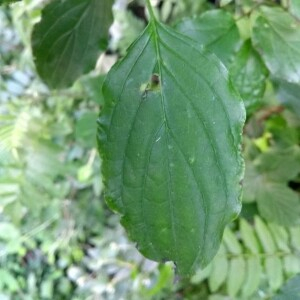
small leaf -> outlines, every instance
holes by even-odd
[[[198,284],[202,282],[210,276],[212,269],[212,264],[210,264],[203,269],[198,269],[196,273],[191,278],[191,283],[196,284]]]
[[[233,258],[230,262],[229,272],[228,274],[227,283],[227,287],[228,295],[232,297],[234,297],[237,295],[241,288],[244,283],[246,272],[246,265],[245,260],[241,257],[236,257],[238,258]]]
[[[130,236],[138,245],[139,250],[148,258],[159,261],[171,260],[175,262],[179,273],[185,275],[193,273],[199,266],[203,268],[209,263],[216,253],[220,244],[225,225],[235,217],[240,209],[240,182],[243,171],[243,163],[238,149],[241,141],[241,131],[244,119],[244,108],[228,79],[228,75],[220,61],[214,56],[203,52],[201,46],[173,30],[152,20],[141,36],[131,47],[126,57],[110,71],[104,84],[103,89],[105,104],[99,119],[99,147],[103,160],[103,171],[106,188],[106,200],[112,209],[122,214],[122,223],[126,228]]]
[[[237,238],[235,234],[228,228],[226,228],[224,232],[224,234],[223,239],[225,244],[228,249],[229,252],[235,255],[238,255],[242,253],[242,247]]]
[[[221,244],[221,246],[218,253],[214,259],[212,264],[212,268],[211,273],[208,280],[210,290],[213,292],[216,292],[226,280],[228,269],[228,259],[226,255],[226,249]]]
[[[233,0],[220,0],[220,7],[223,7],[231,3]]]
[[[259,238],[261,244],[266,253],[270,254],[274,254],[276,251],[277,250],[272,236],[268,228],[264,222],[258,217],[256,215],[255,220],[255,229]]]
[[[257,199],[258,209],[261,215],[270,222],[274,222],[280,225],[285,226],[291,226],[300,224],[300,202],[299,195],[284,184],[280,183],[271,182],[265,182],[262,189],[261,187],[257,194]]]
[[[207,49],[215,54],[221,59],[223,63],[227,65],[230,61],[235,51],[238,47],[240,42],[239,31],[231,14],[222,10],[212,10],[204,13],[200,16],[196,18],[186,19],[176,25],[176,29],[183,34],[188,36],[200,44],[201,44]]]
[[[245,281],[242,288],[242,293],[243,297],[247,298],[257,291],[260,283],[261,278],[262,270],[260,259],[259,257],[254,256],[250,256],[246,261],[246,274]]]
[[[295,251],[296,249],[298,253],[299,251],[300,253],[300,227],[291,227],[290,229],[289,227],[291,241],[291,245]]]
[[[257,52],[253,48],[250,40],[247,40],[237,54],[235,58],[233,63],[230,68],[230,73],[234,84],[237,89],[242,97],[246,107],[247,112],[251,113],[260,106],[262,105],[262,98],[264,94],[268,72],[263,62]]]
[[[240,219],[240,229],[241,235],[243,242],[248,249],[249,249],[251,253],[256,254],[260,253],[260,249],[258,241],[253,229],[249,224],[249,223],[244,220],[245,219]]]
[[[265,267],[266,273],[269,283],[270,286],[272,290],[276,290],[281,286],[283,282],[283,278],[282,265],[280,258],[276,256],[270,256],[272,257],[267,257],[265,260]]]
[[[43,9],[41,22],[35,25],[32,37],[32,46],[37,70],[42,79],[52,88],[61,88],[70,86],[79,76],[93,69],[100,52],[106,48],[109,27],[112,21],[112,0],[101,1],[97,0],[68,0],[62,1],[58,0],[54,0]]]
[[[284,256],[283,260],[284,270],[286,275],[289,276],[294,275],[300,273],[300,263],[299,258],[298,256],[293,254],[289,254],[289,255]]]
[[[278,249],[287,254],[291,252],[289,246],[288,247],[289,241],[289,235],[285,228],[276,224],[274,224],[270,223],[268,227],[269,227]]]
[[[257,18],[254,25],[252,38],[255,48],[261,53],[265,63],[274,77],[280,78],[292,82],[300,82],[300,24],[288,13],[281,8],[277,7],[265,7],[261,7],[261,13]]]
[[[299,300],[300,298],[300,275],[297,275],[285,283],[285,285],[281,288],[279,293],[274,297],[273,296],[272,300]]]

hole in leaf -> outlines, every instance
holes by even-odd
[[[148,93],[151,92],[156,92],[160,91],[160,78],[158,74],[154,73],[153,73],[150,78],[149,82],[141,84],[140,89],[140,90],[142,94],[143,98],[146,98]]]

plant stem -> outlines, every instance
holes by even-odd
[[[146,6],[148,10],[150,17],[150,21],[155,21],[156,19],[153,8],[151,4],[150,0],[146,0]]]

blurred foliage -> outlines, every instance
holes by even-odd
[[[101,163],[96,152],[95,131],[98,111],[102,104],[101,86],[104,78],[97,70],[79,79],[70,89],[59,91],[49,91],[36,75],[30,49],[30,36],[33,25],[39,18],[43,0],[25,0],[10,7],[5,6],[0,9],[0,299],[198,299],[220,300],[231,299],[269,299],[278,292],[277,299],[288,299],[281,295],[291,295],[292,299],[297,299],[298,275],[281,288],[285,281],[300,273],[300,148],[299,85],[271,79],[267,80],[266,90],[256,95],[262,98],[258,109],[251,111],[246,124],[243,149],[246,161],[246,175],[244,183],[243,209],[240,218],[227,228],[222,246],[214,261],[204,270],[200,270],[189,280],[175,277],[172,264],[160,265],[143,258],[128,240],[119,224],[119,219],[110,213],[103,202],[100,172]],[[128,46],[145,27],[145,19],[137,8],[142,7],[143,1],[130,2],[128,9],[126,1],[118,1],[114,8],[115,23],[112,30],[111,51],[123,56]],[[213,4],[203,1],[166,0],[157,11],[163,21],[173,24],[181,17],[200,13]],[[247,22],[239,24],[240,30],[247,35]],[[238,1],[246,12],[250,1]],[[105,65],[113,55],[106,55],[99,63]],[[241,61],[247,53],[243,49],[240,55]],[[228,1],[222,1],[223,5],[230,5]],[[255,53],[254,64],[258,60]]]

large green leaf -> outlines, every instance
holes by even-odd
[[[276,77],[292,82],[300,82],[300,23],[296,20],[287,12],[280,8],[262,7],[260,15],[256,19],[253,29],[253,35],[252,37],[254,45],[261,54],[267,66],[272,74]]]
[[[54,0],[43,9],[41,22],[35,26],[32,37],[32,41],[33,53],[38,73],[41,77],[50,87],[59,88],[70,86],[79,76],[89,71],[95,66],[97,58],[101,51],[105,50],[108,34],[108,29],[112,21],[112,16],[111,9],[113,1],[109,0],[102,1],[96,0]]]
[[[198,267],[207,265],[217,252],[225,225],[237,215],[240,209],[240,182],[243,172],[243,162],[240,154],[241,132],[244,120],[244,107],[229,81],[227,72],[217,58],[204,52],[199,44],[169,28],[152,21],[141,36],[130,48],[127,56],[110,71],[103,87],[105,105],[99,119],[99,146],[103,161],[103,171],[106,188],[106,198],[111,208],[122,214],[122,222],[132,239],[137,242],[139,250],[147,257],[159,261],[171,260],[175,262],[178,272],[182,274],[190,274]]]
[[[212,10],[204,13],[200,16],[196,18],[185,19],[176,25],[176,29],[183,34],[188,36],[215,54],[221,59],[223,63],[228,64],[240,42],[239,32],[235,22],[231,14],[226,12],[223,10]]]
[[[259,55],[253,48],[249,40],[244,43],[244,44],[240,50],[237,54],[233,63],[230,69],[231,76],[234,84],[240,93],[242,97],[248,112],[251,113],[261,105],[262,105],[262,98],[264,94],[268,72]]]

